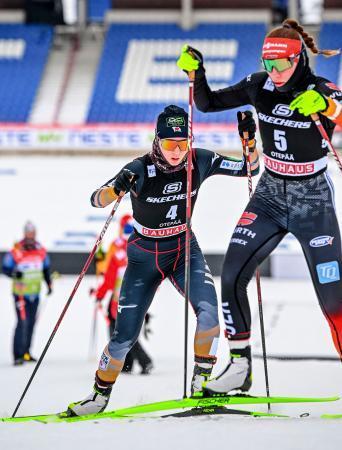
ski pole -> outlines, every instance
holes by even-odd
[[[98,312],[97,300],[95,299],[93,315],[93,320],[91,333],[91,337],[89,347],[89,359],[91,359],[93,355],[94,357],[96,345],[96,340],[97,320],[97,310]]]
[[[338,155],[337,151],[332,144],[331,141],[328,136],[327,133],[322,124],[317,113],[315,113],[310,115],[322,137],[326,142],[329,150],[332,153],[340,171],[342,172],[342,162]]]
[[[258,302],[259,316],[262,347],[264,368],[266,391],[267,397],[270,397],[268,369],[266,347],[265,331],[264,322],[263,305],[262,300],[261,285],[260,272],[258,266],[256,269],[256,279]],[[249,139],[248,131],[243,131],[243,146],[246,157],[247,170],[248,184],[249,198],[251,199],[253,195],[252,173],[251,169],[250,154],[248,143]],[[244,114],[239,112],[238,114],[241,114],[241,118],[244,119]],[[268,402],[268,412],[270,412],[270,405]]]
[[[185,318],[184,341],[184,383],[183,398],[187,398],[187,375],[188,343],[188,312],[190,289],[190,252],[191,246],[190,242],[191,238],[191,202],[192,180],[192,141],[193,133],[192,129],[193,125],[193,99],[195,72],[191,71],[189,74],[189,88],[188,119],[188,143],[187,168],[187,179],[186,202],[186,227],[185,250],[185,282],[184,290],[185,304]]]
[[[26,386],[12,415],[14,418],[36,374],[47,351],[62,321],[80,284],[84,276],[88,269],[97,249],[101,242],[107,230],[120,203],[123,196],[120,195],[117,199],[109,216],[106,221],[102,230],[96,241],[94,246],[83,268],[71,293],[62,311],[42,353],[39,358],[30,378]]]

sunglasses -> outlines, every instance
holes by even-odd
[[[184,152],[188,150],[188,140],[186,139],[181,140],[165,139],[161,139],[160,141],[162,149],[168,151],[174,151],[179,146],[180,150]]]
[[[263,67],[268,73],[272,73],[273,68],[278,72],[282,72],[292,67],[297,60],[300,54],[300,53],[290,58],[268,59],[261,59]]]

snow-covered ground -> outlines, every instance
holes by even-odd
[[[296,415],[309,411],[310,417],[291,419],[267,419],[227,416],[205,416],[193,418],[110,420],[69,424],[11,423],[0,423],[0,449],[43,450],[113,448],[132,450],[166,450],[198,448],[226,448],[239,450],[292,449],[339,450],[342,444],[342,420],[324,420],[319,417],[324,413],[342,413],[342,400],[334,403],[272,406],[272,412]],[[87,276],[83,281],[57,334],[19,410],[18,415],[27,415],[60,411],[70,402],[80,399],[90,392],[98,357],[107,340],[107,331],[103,318],[98,315],[96,349],[89,355],[94,305],[88,296],[88,289],[96,283],[95,277]],[[183,392],[183,352],[184,326],[183,301],[167,280],[157,293],[151,308],[153,333],[148,341],[142,341],[153,357],[155,368],[149,376],[141,376],[137,367],[135,375],[121,375],[116,385],[108,408],[113,409],[147,402],[181,397]],[[263,279],[262,283],[268,354],[273,355],[306,356],[336,356],[330,337],[330,332],[317,303],[313,289],[308,281],[278,280]],[[270,394],[279,395],[326,396],[342,394],[342,367],[338,361],[282,361],[269,359]],[[0,416],[11,416],[33,369],[30,364],[19,367],[12,367],[11,344],[15,320],[14,310],[10,293],[10,281],[0,275],[1,302],[0,307]],[[46,343],[76,280],[75,276],[61,276],[55,283],[53,296],[42,300],[40,316],[37,325],[32,353],[38,357]],[[253,312],[254,330],[254,354],[261,354],[255,283],[249,289]],[[265,394],[262,359],[254,358],[254,381],[251,394]],[[216,372],[225,365],[227,349],[223,336],[219,348]],[[189,368],[192,355],[191,345],[194,326],[194,321],[190,310]],[[250,408],[258,411],[267,410],[263,405]],[[219,292],[219,279],[216,283]]]

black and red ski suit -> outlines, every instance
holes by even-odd
[[[228,340],[249,340],[251,329],[251,316],[247,293],[247,286],[256,268],[273,250],[288,233],[292,233],[301,244],[321,308],[329,324],[336,349],[342,358],[342,269],[341,238],[334,206],[334,194],[332,182],[327,173],[327,146],[311,118],[303,116],[297,111],[291,111],[288,107],[297,92],[279,93],[266,72],[253,73],[237,84],[218,91],[211,91],[203,71],[197,71],[195,82],[195,102],[198,109],[203,112],[222,111],[252,104],[256,109],[263,148],[265,168],[252,197],[234,230],[224,262],[222,277],[222,307]],[[311,88],[339,102],[342,98],[342,94],[338,87],[321,77],[316,76],[310,71],[296,88],[300,92]],[[320,113],[321,122],[331,139],[335,123]]]

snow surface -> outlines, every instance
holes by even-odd
[[[106,420],[70,424],[0,423],[0,449],[46,450],[110,448],[152,450],[166,450],[198,448],[260,449],[315,449],[336,450],[342,447],[342,420],[324,420],[318,417],[324,413],[342,413],[342,400],[333,403],[293,405],[274,405],[271,411],[297,416],[308,411],[311,417],[288,419],[270,419],[224,416],[206,416],[190,418]],[[91,351],[90,341],[93,316],[93,304],[88,295],[88,289],[96,283],[95,277],[86,275],[19,410],[18,416],[63,411],[69,402],[81,399],[90,392],[98,357],[107,340],[107,332],[103,318],[99,315],[97,319],[96,349]],[[147,402],[183,397],[183,371],[184,305],[181,297],[167,280],[158,291],[151,308],[153,333],[148,341],[141,340],[153,357],[155,368],[149,376],[140,376],[138,367],[132,375],[121,375],[114,389],[108,410]],[[330,332],[317,303],[313,289],[308,281],[274,280],[262,279],[268,353],[274,355],[303,355],[336,356],[330,337]],[[327,396],[341,394],[342,369],[340,362],[269,360],[270,392],[276,395]],[[15,317],[10,291],[10,280],[0,275],[1,302],[0,355],[0,385],[2,389],[0,404],[0,416],[11,416],[33,369],[31,363],[20,367],[12,367],[11,348]],[[43,298],[32,351],[35,356],[40,355],[68,297],[76,280],[75,276],[61,276],[55,283],[53,296]],[[253,312],[254,332],[254,354],[261,354],[258,326],[256,291],[253,281],[249,289]],[[265,392],[262,359],[254,359],[254,382],[251,393],[258,395]],[[226,342],[222,336],[218,354],[217,373],[225,364],[227,351]],[[194,317],[190,310],[189,367],[191,372],[192,349],[191,345],[194,327]],[[266,411],[266,406],[249,407],[258,411]],[[219,279],[215,280],[219,292]]]

